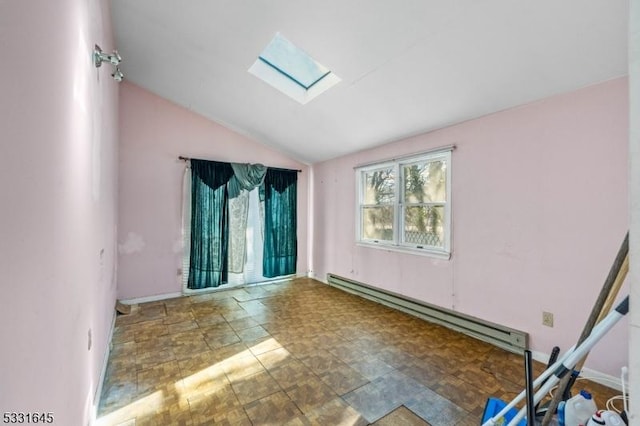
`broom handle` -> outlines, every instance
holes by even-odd
[[[625,257],[612,287],[612,291],[611,292],[605,301],[603,309],[599,316],[598,321],[602,320],[608,313],[611,309],[613,305],[619,291],[623,284],[627,274],[629,270],[629,257],[628,253]]]
[[[525,350],[525,371],[526,393],[527,422],[527,426],[535,426],[535,408],[537,405],[534,401],[533,377],[532,368],[532,354],[530,350]]]
[[[629,233],[627,232],[625,236],[598,297],[576,345],[579,346],[591,333],[598,320],[603,318],[603,310],[606,317],[628,270]],[[548,426],[555,412],[570,379],[571,374],[564,376],[560,381],[546,413],[542,421],[542,426]],[[582,366],[586,357],[587,353],[585,353],[583,358],[578,363]],[[605,303],[609,303],[609,309],[605,311]]]
[[[605,302],[596,322],[599,323],[610,311],[612,307],[616,297],[619,291],[622,286],[629,270],[629,258],[628,253],[624,260],[620,270],[617,276],[611,291]],[[586,360],[588,353],[576,364],[575,370],[581,370]]]

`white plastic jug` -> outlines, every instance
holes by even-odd
[[[624,422],[620,415],[614,411],[600,410],[593,414],[586,426],[625,426]]]
[[[560,426],[583,426],[587,424],[593,415],[597,412],[597,408],[591,394],[585,390],[581,390],[579,394],[566,401],[560,403],[558,407],[558,416]]]

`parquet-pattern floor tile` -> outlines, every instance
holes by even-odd
[[[522,357],[445,328],[308,279],[296,279],[285,282],[231,289],[132,306],[131,314],[117,316],[98,414],[98,426],[135,425],[332,425],[388,425],[469,426],[479,424],[487,397],[497,397],[508,402],[525,387]],[[618,392],[583,380],[579,387],[592,391],[599,407]],[[534,367],[536,377],[545,368],[537,362]]]
[[[265,371],[249,376],[247,376],[240,380],[232,382],[233,389],[240,402],[244,405],[270,395],[281,390],[280,388],[275,380]]]
[[[342,366],[337,368],[336,369],[321,376],[321,379],[339,395],[341,396],[368,383],[368,380],[361,375],[355,370],[347,365]]]
[[[246,406],[245,410],[253,425],[276,425],[283,424],[303,414],[291,399],[283,392],[279,391],[258,400]]]
[[[334,425],[357,426],[363,426],[368,424],[365,418],[352,407],[345,402],[342,398],[335,398],[319,407],[305,414],[306,418],[309,420],[309,424],[316,426]]]
[[[322,406],[335,398],[336,396],[335,392],[325,384],[318,378],[312,377],[296,384],[284,390],[289,397],[298,407],[303,413],[308,413],[314,409]]]
[[[396,426],[400,425],[409,426],[431,426],[420,417],[405,407],[401,406],[374,423],[375,426]]]

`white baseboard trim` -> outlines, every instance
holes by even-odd
[[[587,368],[583,368],[580,376],[592,381],[603,385],[616,390],[622,392],[621,378],[607,374],[594,370]]]
[[[580,374],[581,377],[610,388],[622,392],[621,378],[607,374],[588,368],[583,368]],[[546,365],[548,362],[550,355],[543,352],[532,351],[532,355],[533,359]],[[579,386],[575,384],[577,390]]]
[[[210,288],[199,290],[193,290],[185,289],[181,292],[177,292],[134,298],[119,300],[122,304],[131,305],[152,302],[164,300],[184,296],[192,296],[214,292],[236,289],[253,286],[270,284],[274,284],[287,281],[298,278],[307,278],[307,273],[302,273],[300,274],[295,274],[255,283],[231,285],[231,286],[226,285],[214,288]]]
[[[182,292],[173,292],[171,293],[161,294],[157,295],[147,296],[136,298],[126,299],[120,300],[121,303],[129,305],[152,302],[169,299],[183,296]]]
[[[90,420],[90,426],[96,423],[98,411],[107,370],[108,363],[112,344],[112,340],[115,327],[116,315],[116,311],[114,309],[106,346],[102,364],[101,372],[98,381],[97,388],[95,389]]]

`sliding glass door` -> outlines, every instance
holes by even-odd
[[[191,168],[185,171],[183,206],[183,228],[184,246],[183,269],[183,288],[185,293],[206,289],[260,282],[287,275],[295,274],[297,257],[297,218],[296,214],[297,194],[297,171],[266,168],[260,165],[234,164],[191,159]]]

